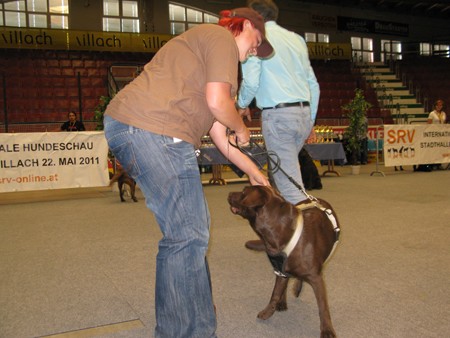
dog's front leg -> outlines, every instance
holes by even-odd
[[[336,334],[332,325],[330,313],[327,298],[326,291],[323,279],[320,275],[308,279],[310,283],[313,288],[316,298],[319,310],[320,322],[321,334],[320,338],[335,338]]]
[[[122,182],[120,182],[118,187],[119,189],[120,198],[121,202],[125,202],[124,195],[124,187]]]
[[[131,197],[134,202],[138,202],[138,201],[135,195],[135,188],[136,190],[135,184],[134,184],[130,186],[131,188]]]
[[[276,279],[275,284],[271,298],[269,303],[264,310],[260,311],[257,317],[261,319],[265,320],[271,317],[275,311],[283,311],[287,310],[286,291],[288,283],[288,278],[277,276]]]

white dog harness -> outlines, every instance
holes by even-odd
[[[293,235],[288,243],[285,247],[280,253],[273,255],[268,254],[268,257],[274,269],[274,273],[278,276],[285,278],[291,277],[285,271],[285,264],[287,259],[294,249],[298,242],[301,236],[303,229],[304,220],[303,219],[303,210],[309,209],[314,207],[318,208],[325,213],[332,224],[335,234],[335,241],[332,249],[330,253],[325,262],[330,258],[336,247],[339,240],[340,230],[335,217],[332,210],[324,207],[317,201],[313,201],[313,202],[306,204],[297,205],[296,208],[300,211],[299,215],[297,219],[296,227]]]

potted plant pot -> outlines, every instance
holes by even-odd
[[[359,175],[360,173],[360,167],[362,166],[358,165],[351,165],[351,171],[352,175]]]

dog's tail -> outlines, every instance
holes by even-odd
[[[109,186],[112,186],[113,183],[117,182],[124,173],[124,172],[120,170],[116,172],[111,178],[109,184]]]

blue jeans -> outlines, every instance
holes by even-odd
[[[203,338],[216,337],[216,319],[212,297],[211,283],[206,255],[209,239],[210,216],[202,185],[196,156],[193,145],[183,141],[174,142],[173,138],[156,134],[124,124],[107,116],[104,118],[105,135],[111,150],[121,164],[124,170],[134,178],[146,198],[146,205],[155,215],[163,236],[159,243],[159,250],[157,256],[155,297],[156,315],[155,337],[196,337]]]
[[[280,161],[280,167],[301,186],[304,188],[299,163],[298,155],[306,140],[309,136],[313,126],[309,107],[286,107],[288,108],[268,109],[263,110],[262,115],[262,131],[267,150],[276,153]],[[291,203],[295,204],[307,198],[305,194],[292,183],[285,174],[279,170],[272,174],[276,187],[284,198]]]

